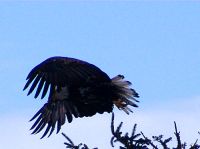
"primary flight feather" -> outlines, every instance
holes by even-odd
[[[58,56],[49,58],[38,65],[31,70],[27,77],[27,82],[25,85],[24,90],[30,86],[28,93],[28,95],[32,93],[34,89],[36,90],[34,97],[37,98],[40,94],[43,99],[49,90],[49,94],[47,103],[34,115],[30,121],[35,120],[34,124],[32,125],[31,130],[33,130],[32,134],[36,134],[45,128],[45,130],[41,138],[45,137],[46,135],[50,136],[57,126],[57,133],[60,131],[61,127],[65,122],[66,120],[70,123],[72,122],[73,118],[93,116],[97,113],[112,112],[114,105],[128,114],[133,111],[127,106],[138,107],[134,102],[138,102],[134,97],[139,97],[138,93],[134,89],[130,88],[131,82],[124,80],[124,75],[118,75],[112,79],[104,72],[100,69],[94,65],[84,61],[72,58],[66,57],[60,57]]]

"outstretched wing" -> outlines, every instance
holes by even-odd
[[[50,86],[50,91],[49,95],[52,95],[53,91],[54,91],[55,87],[59,90],[59,88],[69,85],[75,86],[80,84],[85,83],[90,79],[94,78],[96,82],[101,81],[110,81],[110,79],[107,74],[94,65],[78,59],[63,57],[51,57],[38,65],[31,70],[27,77],[27,82],[25,85],[23,90],[25,90],[32,83],[27,95],[31,94],[36,87],[37,86],[36,92],[34,97],[37,98],[41,91],[42,89],[43,91],[42,92],[41,99],[44,98]]]
[[[44,98],[47,92],[50,87],[49,98],[50,99],[58,93],[61,99],[65,98],[65,92],[64,88],[73,87],[77,87],[82,85],[86,85],[91,80],[95,79],[95,83],[107,81],[111,81],[107,74],[102,71],[97,67],[92,64],[77,59],[64,57],[53,57],[48,59],[41,63],[31,70],[27,77],[27,82],[25,85],[24,90],[30,86],[28,93],[28,95],[32,93],[34,89],[36,89],[35,96],[33,97],[37,98],[42,91],[41,98]],[[77,107],[70,100],[61,100],[55,101],[49,100],[33,117],[30,121],[37,119],[31,128],[31,130],[34,129],[32,133],[33,134],[39,133],[43,128],[47,125],[46,129],[42,137],[46,136],[48,132],[50,132],[49,137],[55,129],[57,123],[57,133],[60,131],[61,127],[65,122],[65,117],[66,115],[69,123],[72,121],[72,115],[79,118],[79,112],[77,112]]]

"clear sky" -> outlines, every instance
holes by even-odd
[[[35,113],[47,100],[34,99],[33,95],[26,97],[27,92],[22,91],[24,85],[26,76],[33,67],[47,58],[56,55],[73,57],[85,60],[96,65],[103,70],[111,77],[120,74],[125,75],[126,79],[133,83],[133,88],[141,95],[140,99],[139,108],[135,109],[133,114],[127,116],[122,112],[115,109],[116,119],[116,124],[121,121],[125,121],[124,131],[130,131],[134,123],[138,124],[138,132],[143,131],[147,136],[163,134],[167,137],[174,134],[173,121],[176,121],[184,140],[190,143],[195,142],[195,139],[199,137],[197,133],[200,129],[199,123],[200,103],[200,3],[196,1],[190,2],[157,1],[151,2],[125,1],[127,2],[101,1],[81,1],[77,2],[67,1],[62,1],[56,2],[50,1],[36,2],[32,1],[26,2],[5,1],[0,3],[0,88],[1,92],[0,97],[0,116],[1,120],[0,129],[0,148],[13,149],[28,149],[41,148],[45,149],[66,148],[62,143],[66,140],[59,134],[53,134],[51,137],[40,140],[41,134],[35,135],[31,135],[29,129],[33,123],[27,122]],[[71,124],[65,124],[61,131],[66,133],[76,143],[83,142],[87,144],[91,147],[97,146],[102,149],[111,148],[109,143],[111,135],[110,132],[110,114],[97,115],[92,118],[75,119]]]

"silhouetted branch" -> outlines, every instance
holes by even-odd
[[[111,146],[114,147],[114,143],[117,142],[119,142],[124,145],[119,147],[121,148],[119,149],[147,149],[147,145],[149,145],[150,141],[151,140],[140,138],[138,138],[142,135],[140,134],[136,134],[136,125],[137,127],[136,123],[133,128],[132,132],[130,136],[128,135],[130,134],[126,133],[123,136],[121,131],[120,131],[123,124],[123,122],[120,123],[116,130],[114,130],[114,113],[112,113],[111,126],[111,131],[113,135],[110,142],[111,142]]]
[[[64,143],[66,146],[66,148],[71,149],[89,149],[87,145],[82,143],[81,143],[77,145],[75,145],[71,139],[63,133],[62,134],[66,139],[68,142],[64,142]],[[95,149],[99,149],[97,148],[92,148]]]
[[[127,133],[129,132],[123,134],[122,130],[121,132],[122,125],[123,127],[123,122],[120,123],[115,130],[114,121],[114,113],[112,113],[111,124],[111,132],[113,136],[111,138],[110,142],[112,147],[114,147],[114,144],[117,142],[121,143],[121,146],[119,146],[119,149],[158,149],[157,145],[158,146],[159,145],[164,149],[170,149],[170,147],[167,145],[172,141],[172,137],[166,138],[165,140],[163,135],[153,136],[152,135],[152,140],[146,137],[143,133],[144,132],[136,133],[137,124],[134,124],[131,134]],[[75,145],[72,140],[63,133],[61,134],[66,138],[67,142],[64,143],[68,149],[89,149],[87,145],[82,143]],[[171,148],[173,149],[186,149],[187,144],[184,142],[182,145],[181,141],[180,132],[178,131],[176,123],[174,121],[175,132],[174,132],[177,142],[177,144],[175,148]],[[196,140],[194,144],[189,147],[188,149],[200,149],[200,145],[197,144],[198,140]],[[95,149],[99,149],[97,148],[92,148]],[[200,135],[200,132],[198,132],[199,133]]]
[[[136,126],[138,125],[134,124],[134,125],[131,136],[128,135],[128,133],[125,133],[125,135],[122,135],[121,129],[123,124],[123,122],[120,123],[116,130],[114,128],[114,114],[112,114],[111,127],[111,131],[113,135],[113,136],[111,139],[111,146],[114,147],[114,143],[116,142],[120,142],[123,146],[120,146],[120,149],[147,149],[151,147],[154,149],[158,149],[157,145],[155,145],[156,141],[163,149],[170,149],[170,147],[168,145],[171,140],[172,142],[172,137],[170,137],[166,139],[163,138],[163,135],[153,136],[152,137],[153,140],[147,138],[143,133],[144,132],[140,132],[140,134],[136,134]],[[180,133],[177,128],[176,124],[174,121],[175,131],[174,133],[177,141],[177,147],[172,149],[185,149],[187,145],[186,143],[182,144],[181,142]],[[188,149],[199,149],[200,147],[197,143],[198,140],[196,140],[196,142]],[[140,135],[144,136],[142,137],[144,138],[140,138]]]
[[[175,129],[175,133],[174,133],[176,137],[177,141],[177,149],[181,149],[182,147],[180,136],[180,132],[178,132],[176,124],[176,122],[174,122]],[[186,144],[185,143],[185,145],[186,145]]]
[[[163,148],[164,149],[169,149],[169,146],[168,148],[167,143],[168,143],[173,139],[171,137],[167,139],[163,140],[163,135],[158,135],[160,136],[154,136],[151,138],[155,139],[153,140],[159,142]]]
[[[142,136],[147,140],[149,140],[149,144],[154,148],[152,149],[158,149],[157,146],[153,144],[153,142],[144,135],[143,132],[141,132]]]

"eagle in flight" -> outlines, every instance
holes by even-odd
[[[45,137],[46,135],[50,136],[56,127],[58,133],[66,120],[70,123],[72,122],[73,118],[84,117],[89,117],[94,115],[97,113],[112,112],[114,105],[119,109],[127,113],[132,112],[128,106],[138,107],[135,102],[139,102],[135,98],[140,96],[134,89],[130,88],[131,82],[124,80],[124,75],[118,75],[112,78],[111,78],[104,72],[100,69],[94,65],[84,61],[77,59],[73,58],[56,56],[47,59],[35,67],[31,70],[27,77],[27,81],[24,87],[24,90],[30,86],[28,93],[28,95],[32,93],[34,89],[36,90],[34,97],[37,98],[41,94],[41,99],[43,99],[48,91],[48,100],[46,104],[34,115],[30,121],[36,119],[34,123],[31,128],[33,134],[37,134],[47,126],[41,138]]]

